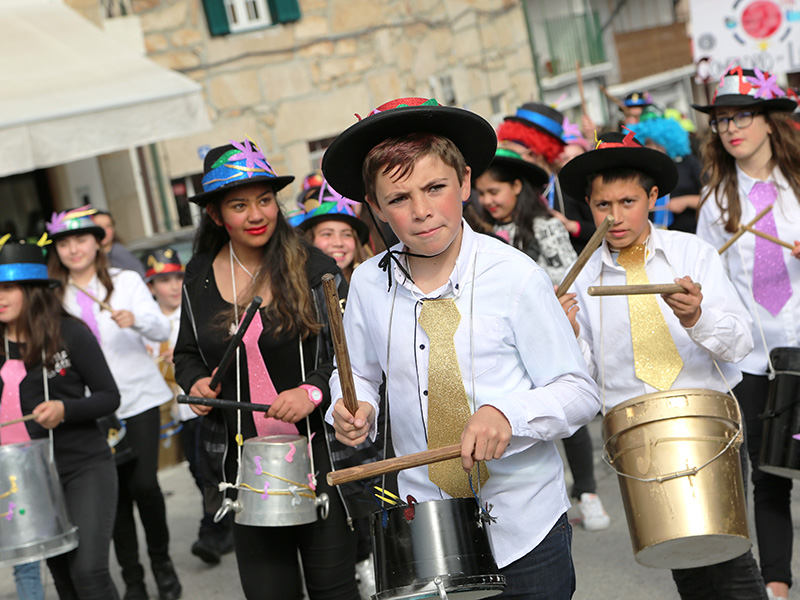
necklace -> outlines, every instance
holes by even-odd
[[[238,258],[234,250],[232,244],[230,240],[229,245],[230,252],[232,257],[238,265],[246,274],[250,276],[251,279],[255,279],[255,277],[242,263]]]

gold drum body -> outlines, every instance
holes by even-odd
[[[704,389],[686,389],[648,394],[631,399],[610,409],[603,420],[604,457],[617,472],[636,562],[646,566],[669,569],[699,567],[719,563],[741,555],[750,548],[743,481],[739,450],[742,443],[742,417],[736,400],[725,394]]]

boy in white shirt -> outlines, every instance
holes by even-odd
[[[343,443],[354,445],[375,434],[380,384],[385,373],[394,447],[398,456],[461,442],[461,459],[400,472],[398,482],[401,498],[411,494],[418,501],[471,496],[469,472],[477,491],[480,471],[481,501],[493,506],[495,521],[488,528],[495,558],[507,582],[502,598],[568,599],[576,588],[571,557],[571,528],[565,516],[569,504],[555,439],[566,437],[598,414],[599,397],[545,273],[529,257],[499,241],[474,233],[462,219],[462,204],[470,195],[470,177],[479,174],[493,158],[496,141],[492,128],[483,118],[464,110],[440,106],[433,100],[406,97],[383,105],[339,136],[325,153],[322,171],[335,190],[352,199],[364,198],[402,243],[359,266],[353,273],[344,320],[359,407],[354,418],[339,399],[326,415]],[[337,370],[331,378],[332,398],[342,399]]]
[[[604,392],[606,408],[648,393],[670,389],[704,388],[726,393],[741,380],[741,371],[733,364],[743,359],[753,349],[750,318],[727,277],[716,249],[693,235],[675,231],[658,230],[649,223],[648,214],[658,197],[670,192],[677,182],[677,169],[665,154],[641,146],[633,134],[609,133],[600,137],[598,148],[570,161],[560,173],[562,190],[573,197],[586,197],[598,227],[609,214],[615,218],[602,246],[595,251],[575,281],[573,291],[560,298],[592,373]],[[766,599],[766,591],[750,550],[739,557],[711,566],[672,571],[682,599]],[[588,287],[645,283],[678,283],[686,292],[662,295],[651,307],[634,303],[637,327],[641,314],[652,308],[665,327],[659,331],[668,339],[660,339],[656,317],[648,314],[647,331],[640,336],[631,325],[629,296],[589,297]],[[725,379],[716,370],[715,360]]]

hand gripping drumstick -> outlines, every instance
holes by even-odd
[[[664,294],[684,293],[688,290],[679,284],[674,283],[670,284],[651,284],[629,285],[592,286],[588,287],[588,296],[608,296],[631,295]],[[693,282],[700,289],[702,289],[701,283]]]
[[[322,276],[322,281],[332,339],[334,348],[344,404],[348,411],[354,416],[358,409],[358,402],[356,396],[354,381],[343,326],[341,305],[339,299],[334,276],[328,273]]]
[[[241,342],[254,316],[260,307],[263,300],[260,296],[255,296],[246,310],[242,320],[238,327],[237,331],[229,344],[209,385],[210,389],[214,390],[220,382],[223,375],[224,375],[232,360],[236,349]]]
[[[461,453],[461,443],[389,459],[329,472],[326,478],[329,485],[339,485],[367,478],[395,472],[415,467],[427,465],[460,457]]]
[[[206,407],[236,410],[242,410],[252,412],[268,412],[272,405],[262,404],[257,404],[246,402],[239,402],[215,398],[209,398],[185,395],[177,395],[177,403],[181,404],[207,406]]]
[[[717,251],[721,255],[747,231],[746,227],[754,227],[757,222],[773,209],[773,205],[768,205],[761,210],[746,226],[740,226],[739,230]]]
[[[0,428],[2,427],[29,421],[34,419],[39,415],[31,413],[20,418],[15,419],[0,423]]]
[[[601,244],[614,222],[614,217],[609,214],[592,236],[572,267],[558,286],[556,296],[559,298],[566,294],[569,288],[575,280],[594,252]]]
[[[113,313],[114,309],[106,302],[101,300],[95,296],[90,292],[84,288],[77,284],[71,279],[69,281],[69,285],[71,285],[84,294],[92,300],[100,305],[101,309],[106,310]]]

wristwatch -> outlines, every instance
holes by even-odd
[[[302,384],[297,387],[305,390],[308,395],[308,399],[313,403],[315,407],[319,406],[323,399],[323,394],[321,390],[315,386],[308,384]]]

